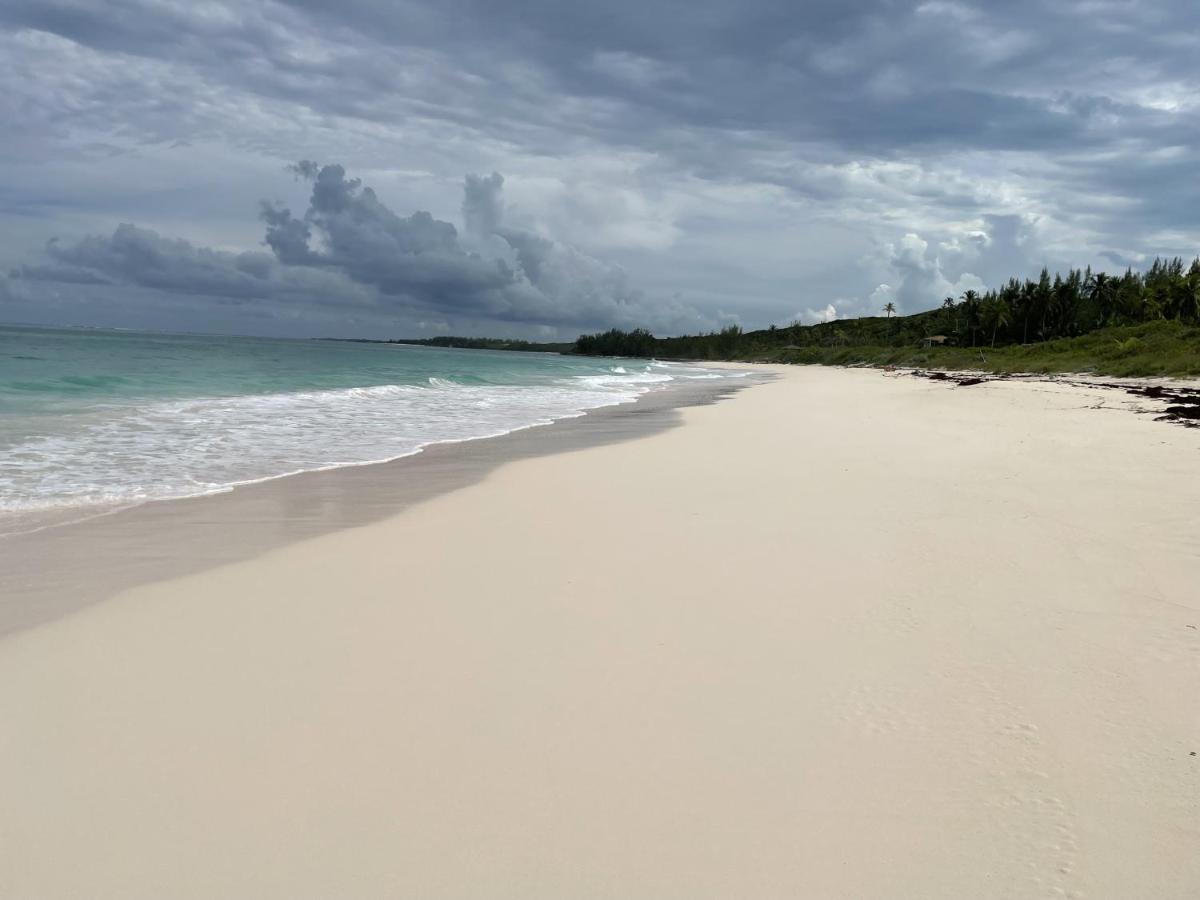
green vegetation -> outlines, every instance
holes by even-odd
[[[573,352],[585,355],[643,357],[660,357],[663,346],[671,339],[657,339],[648,330],[638,329],[628,332],[617,329],[611,329],[607,332],[580,336],[573,346]]]
[[[711,334],[658,339],[645,330],[584,335],[574,343],[573,352],[585,354],[708,360],[768,361],[838,365],[893,365],[1002,372],[1089,372],[1118,376],[1200,376],[1200,258],[1186,268],[1182,259],[1156,260],[1144,274],[1129,270],[1120,276],[1076,270],[1052,278],[1044,269],[1037,280],[1010,280],[1004,287],[981,294],[969,289],[959,299],[945,298],[940,308],[908,316],[895,316],[885,307],[886,317],[868,317],[807,326],[798,324],[750,332],[731,326]]]
[[[1124,377],[1159,376],[1200,377],[1200,327],[1174,322],[1160,321],[1139,325],[1104,328],[1076,338],[1065,338],[1035,344],[988,347],[925,346],[893,347],[889,346],[813,347],[783,350],[754,357],[738,358],[793,363],[816,363],[830,365],[864,365],[969,370],[1002,373],[1026,372],[1031,373],[1075,372]]]

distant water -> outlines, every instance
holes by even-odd
[[[395,459],[433,443],[481,438],[581,414],[586,410],[635,400],[639,395],[678,379],[722,377],[717,373],[678,365],[507,352],[451,350],[395,345],[0,326],[0,535],[88,517],[150,500],[219,492],[243,484],[293,473]]]

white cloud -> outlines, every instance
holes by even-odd
[[[806,309],[797,314],[796,318],[805,324],[814,324],[835,321],[838,317],[838,313],[836,307],[832,303],[820,310]]]

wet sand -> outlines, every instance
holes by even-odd
[[[390,462],[313,472],[243,486],[226,493],[150,503],[77,523],[20,535],[0,536],[0,636],[47,622],[131,587],[247,559],[286,544],[383,519],[442,494],[477,482],[506,462],[648,436],[680,424],[679,408],[713,402],[770,375],[756,372],[745,379],[683,383],[645,394],[639,401],[593,410],[584,415],[487,439],[431,445],[417,454]]]

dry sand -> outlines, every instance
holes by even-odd
[[[959,388],[866,371],[803,368],[715,405],[683,410],[685,425],[641,439],[508,463],[476,483],[371,524],[307,539],[237,563],[138,588],[0,642],[0,897],[826,898],[1200,897],[1200,731],[1200,433],[1130,413],[1115,393],[1029,382]]]

